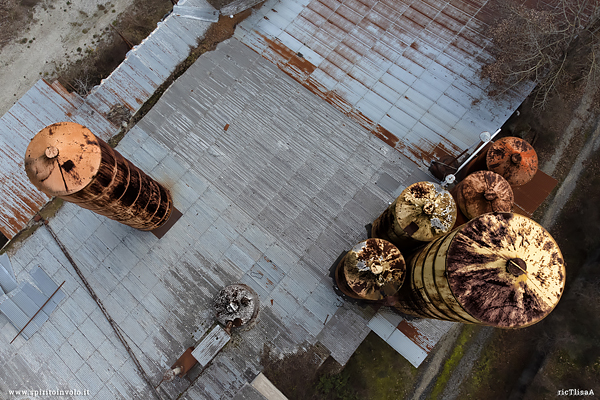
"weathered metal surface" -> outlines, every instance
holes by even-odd
[[[515,212],[531,217],[535,211],[546,199],[559,182],[554,178],[546,174],[542,171],[538,169],[538,170],[532,179],[524,185],[513,187],[515,202],[514,204]]]
[[[251,323],[257,317],[259,308],[259,299],[257,293],[247,285],[243,284],[233,284],[225,287],[215,296],[213,305],[216,313],[217,320],[225,327],[230,330],[233,327],[237,327]]]
[[[427,242],[447,233],[452,227],[456,219],[456,205],[450,193],[437,184],[430,182],[418,182],[406,188],[390,206],[372,223],[372,236],[387,240],[399,247],[414,240],[422,242]]]
[[[17,282],[15,278],[0,264],[0,294],[4,294],[8,293],[18,287]]]
[[[114,150],[85,127],[71,122],[64,122],[51,125],[41,130],[30,142],[25,155],[25,168],[30,181],[41,191],[50,196],[56,196],[107,217],[141,230],[153,230],[167,221],[172,210],[172,201],[169,191],[163,187]]]
[[[514,137],[505,137],[495,142],[487,152],[486,161],[488,169],[497,173],[504,177],[512,186],[520,186],[530,181],[538,170],[538,160],[536,152],[530,144],[522,139]]]
[[[192,351],[192,355],[204,369],[225,345],[230,341],[231,337],[218,323],[196,346]]]
[[[11,263],[8,254],[5,253],[0,255],[0,268],[2,268],[16,281],[16,277]]]
[[[556,242],[544,228],[528,218],[517,214],[505,213],[489,213],[478,217],[447,235],[433,242],[411,259],[407,289],[398,292],[396,306],[401,312],[432,318],[494,326],[502,328],[521,328],[537,323],[552,311],[561,297],[565,282],[565,264]]]
[[[396,293],[403,283],[406,272],[406,267],[404,258],[398,249],[391,243],[382,239],[371,238],[356,245],[345,255],[336,268],[336,281],[340,290],[351,297],[366,300],[381,300]]]
[[[172,370],[179,368],[177,376],[182,376],[186,374],[197,362],[197,361],[192,354],[194,347],[189,347],[179,358],[171,367]]]
[[[224,6],[220,10],[221,15],[234,15],[239,13],[260,3],[261,3],[261,0],[235,0],[230,3]]]
[[[181,17],[211,22],[217,22],[219,18],[219,12],[212,7],[211,6],[203,8],[184,6],[174,5],[173,10],[174,15]]]
[[[465,216],[470,220],[480,215],[490,212],[511,212],[514,201],[514,197],[512,189],[510,185],[502,176],[491,171],[479,171],[468,176],[456,188],[457,205]]]
[[[312,92],[328,101],[386,143],[420,164],[447,155],[457,155],[475,141],[481,132],[494,130],[508,118],[534,86],[525,83],[509,95],[489,99],[489,82],[481,79],[479,69],[493,58],[489,52],[488,25],[497,13],[488,1],[474,3],[459,1],[404,2],[398,1],[341,2],[333,0],[306,0],[301,2],[279,2],[261,10],[256,17],[243,22],[235,35]]]

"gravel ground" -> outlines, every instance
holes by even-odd
[[[109,25],[128,7],[133,4],[133,0],[76,0],[70,1],[46,0],[36,5],[28,25],[20,27],[20,34],[0,50],[0,63],[2,70],[0,77],[0,85],[3,89],[0,93],[0,115],[4,115],[16,101],[20,98],[41,78],[51,80],[57,77],[57,70],[67,63],[75,62],[94,50],[102,36],[110,30]]]

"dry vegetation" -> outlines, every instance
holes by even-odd
[[[482,73],[498,89],[493,92],[501,93],[527,81],[532,81],[537,85],[534,91],[534,107],[544,107],[552,94],[556,93],[560,88],[583,79],[588,84],[594,85],[598,83],[599,67],[597,56],[600,52],[600,0],[562,0],[534,9],[515,2],[503,2],[496,5],[502,18],[492,27],[490,32],[494,45],[492,53],[497,59],[483,68]]]
[[[39,0],[0,0],[0,49],[12,39],[17,36],[19,30],[18,27],[24,25],[27,20],[31,17],[33,7]]]
[[[164,0],[136,0],[133,5],[116,20],[112,23],[112,28],[105,28],[106,31],[96,49],[83,58],[66,66],[58,72],[60,82],[69,90],[74,91],[83,96],[87,95],[91,89],[110,74],[124,59],[131,46],[137,45],[155,29],[157,24],[172,8],[172,4]]]

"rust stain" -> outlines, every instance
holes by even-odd
[[[291,50],[277,39],[272,39],[259,32],[255,32],[268,46],[270,52],[264,52],[263,56],[276,64],[285,73],[313,93],[336,107],[343,113],[356,121],[362,126],[391,147],[404,154],[416,162],[428,159],[438,158],[442,155],[451,155],[458,154],[462,150],[444,138],[440,139],[448,144],[441,143],[436,146],[430,145],[430,150],[423,146],[414,145],[408,146],[400,141],[396,135],[372,120],[356,109],[340,94],[327,88],[310,75],[318,68],[310,62]],[[331,64],[343,69],[342,61],[352,64],[348,57],[353,58],[348,51],[356,52],[345,45],[345,51],[334,51],[327,59]]]
[[[269,38],[268,37],[257,32],[275,53],[279,55],[282,59],[287,60],[286,64],[292,67],[296,68],[307,75],[311,74],[316,68],[314,65],[304,58],[299,56],[294,52],[278,40],[274,40]]]
[[[347,115],[352,118],[356,120],[359,124],[365,128],[370,131],[372,131],[375,129],[376,125],[371,119],[366,116],[361,112],[355,109],[352,109]]]
[[[224,127],[224,131],[227,131],[229,129],[230,125],[228,124],[227,123]]]
[[[381,126],[382,125],[377,125],[374,131],[373,132],[374,135],[383,141],[391,147],[394,149],[399,141],[399,138],[389,131]]]
[[[412,325],[406,320],[402,320],[396,328],[401,331],[404,335],[420,347],[427,352],[432,351],[433,347],[429,341],[427,341],[427,338]]]

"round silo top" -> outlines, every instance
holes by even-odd
[[[400,289],[406,274],[406,266],[404,258],[396,246],[386,240],[375,238],[371,238],[354,246],[346,256],[344,263],[344,274],[347,284],[355,293],[368,300],[380,300],[387,296],[392,296]]]
[[[418,182],[409,186],[401,193],[396,202],[396,220],[400,227],[412,238],[421,241],[430,241],[450,231],[456,220],[456,205],[451,194],[439,185],[431,182]]]
[[[551,312],[561,297],[565,283],[565,264],[558,245],[547,231],[533,220],[518,214],[504,213],[488,213],[472,220],[460,228],[448,247],[446,263],[446,273],[449,285],[456,300],[468,313],[485,324],[506,328],[515,328],[527,326],[538,322]]]
[[[96,138],[89,129],[76,123],[68,122],[61,122],[50,125],[38,132],[28,145],[25,156],[25,168],[30,181],[40,190],[50,196],[57,196],[68,195],[79,191],[87,186],[97,174],[101,161],[101,150]]]
[[[511,212],[514,201],[514,197],[512,189],[509,183],[500,175],[491,171],[479,171],[467,176],[460,184],[457,191],[457,202],[459,207],[462,212],[468,219],[472,219],[480,215],[491,212]]]
[[[513,186],[520,186],[530,181],[536,173],[538,168],[538,160],[536,152],[530,144],[522,139],[514,137],[507,137],[497,140],[488,151],[486,157],[486,161],[488,169],[501,175]]]

